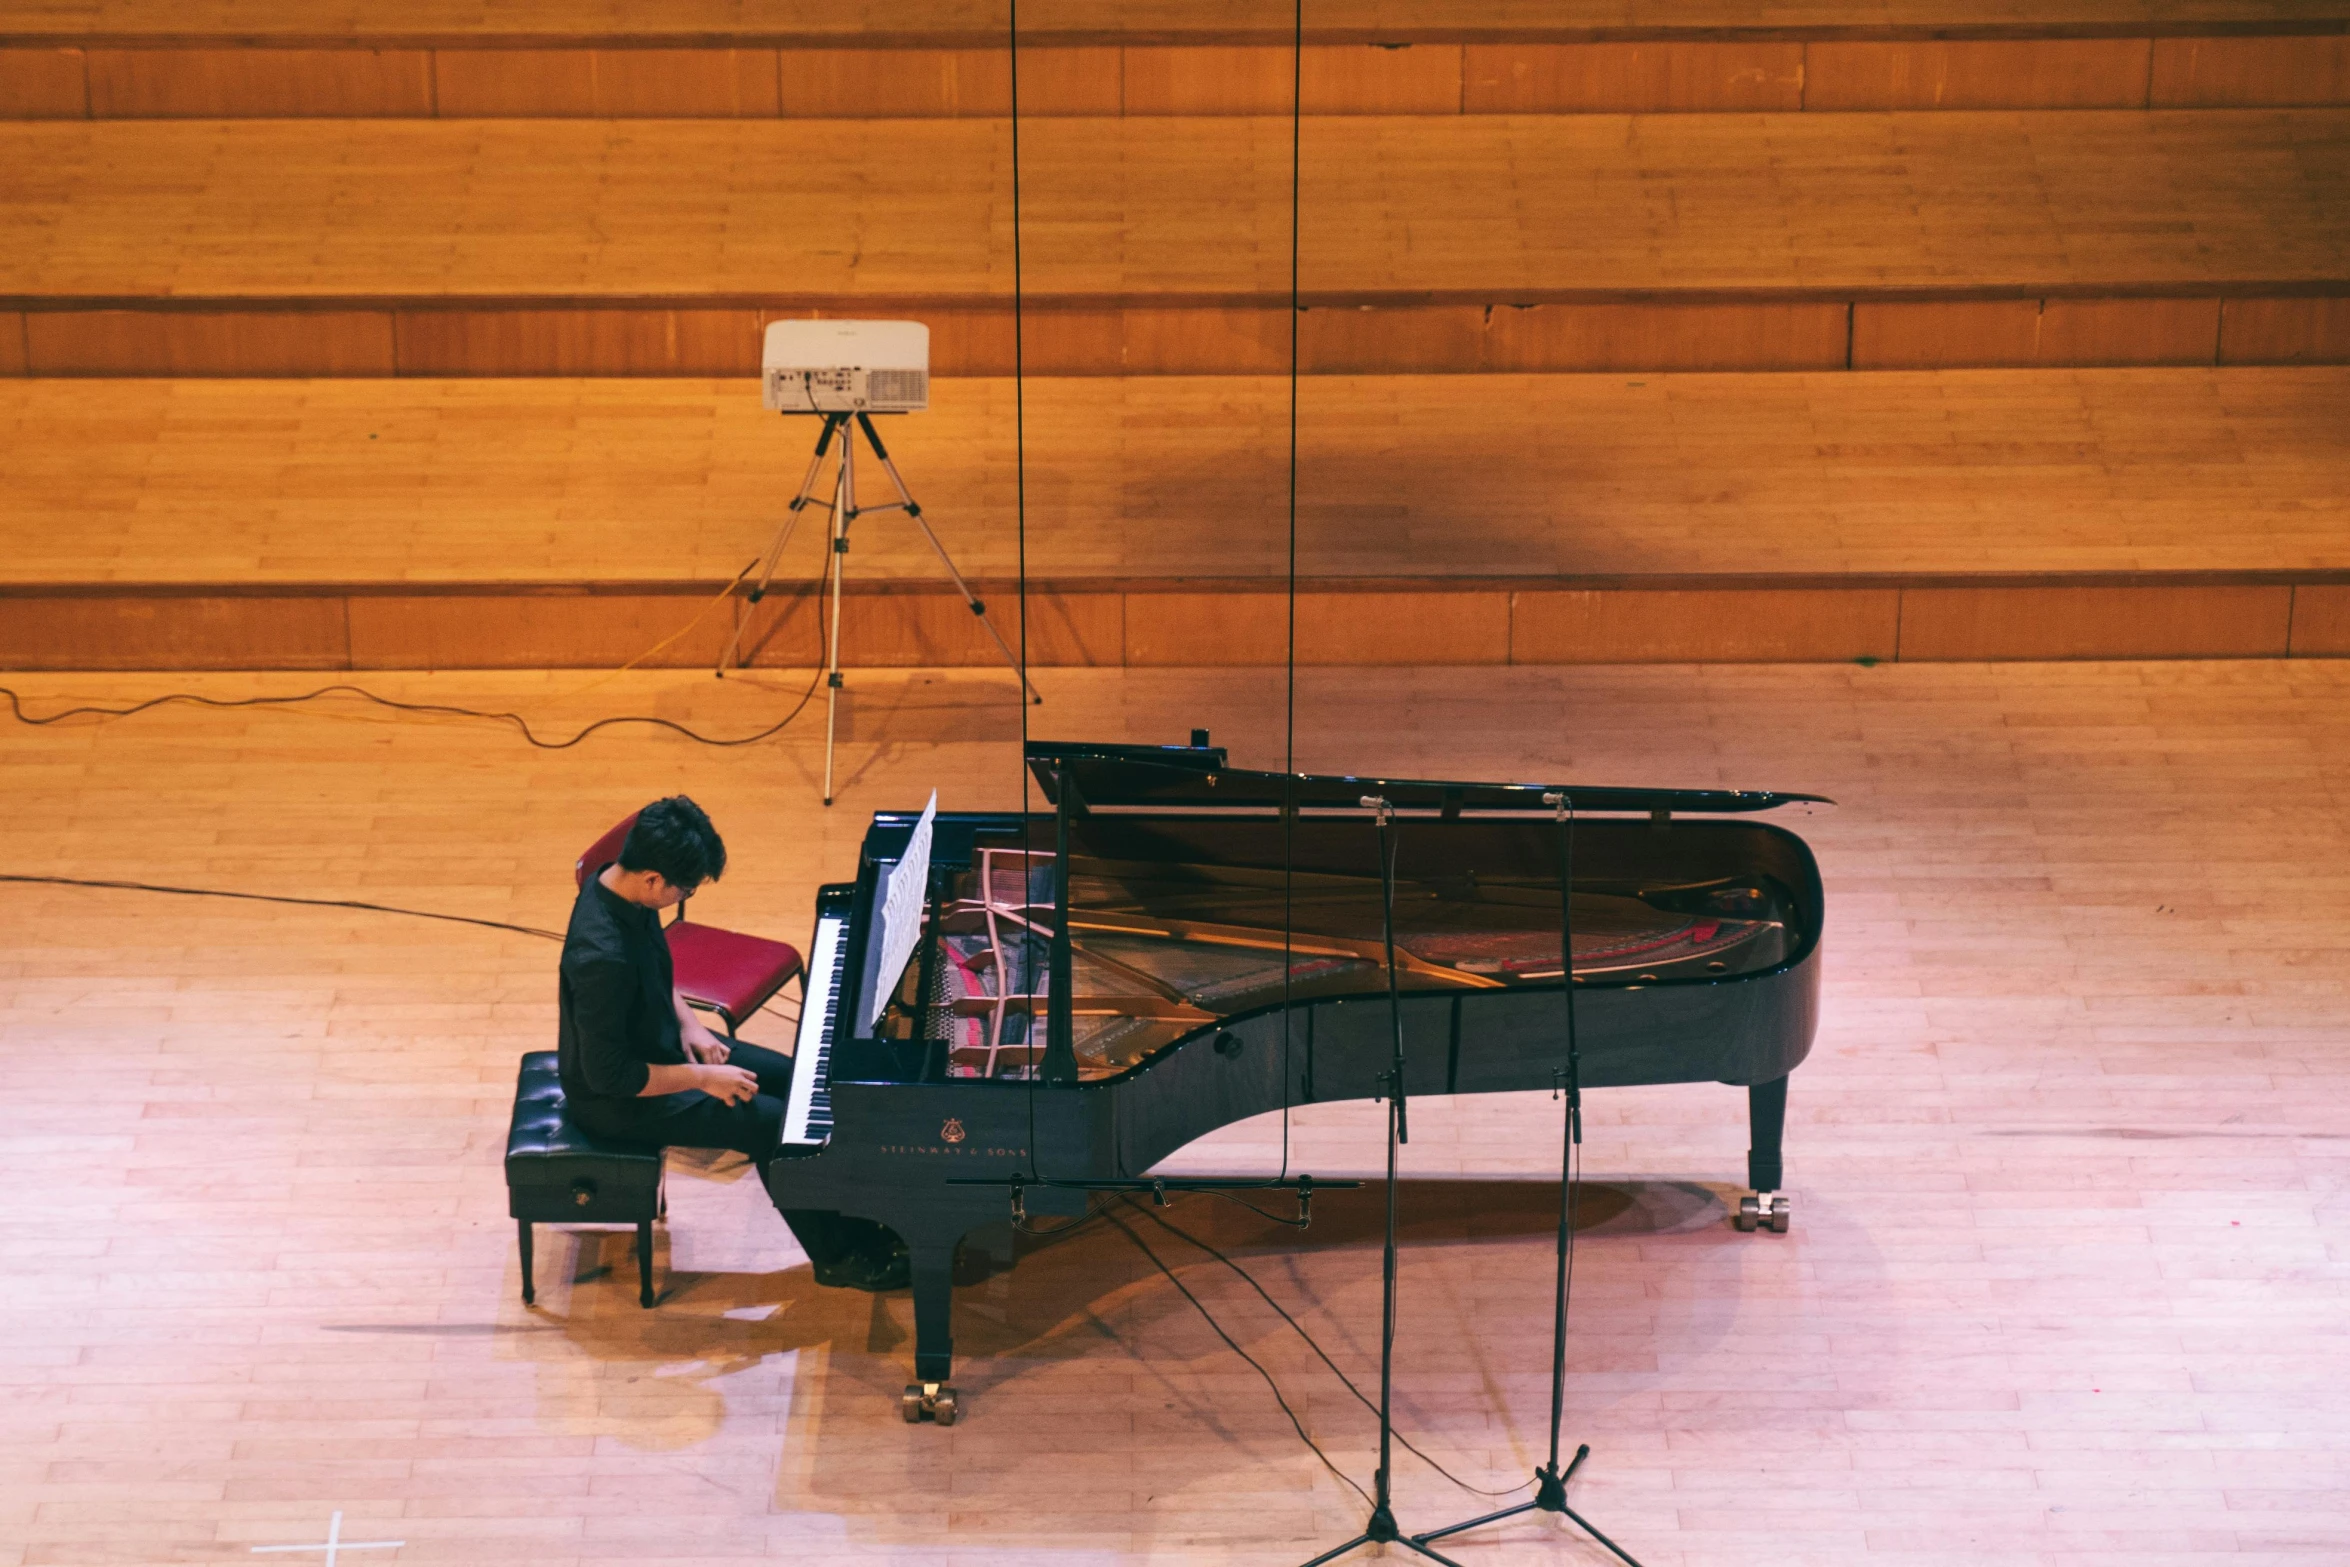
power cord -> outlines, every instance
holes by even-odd
[[[265,894],[222,889],[196,888],[122,880],[0,873],[0,883],[62,886],[131,891],[384,913],[467,925],[527,935],[560,942],[565,938],[560,932],[506,922],[362,901]]]
[[[187,704],[216,709],[291,707],[334,695],[347,695],[398,712],[499,722],[512,725],[531,746],[546,750],[571,749],[599,730],[616,725],[639,724],[670,730],[700,745],[722,748],[747,746],[769,739],[793,722],[808,706],[824,675],[819,667],[800,699],[782,719],[749,735],[733,738],[711,737],[665,717],[623,714],[593,721],[566,740],[542,739],[522,715],[512,712],[490,712],[446,704],[410,702],[386,697],[346,682],[327,685],[299,695],[220,698],[189,692],[168,693],[125,707],[82,705],[39,717],[25,713],[20,692],[0,686],[15,722],[40,728],[87,715],[110,720],[130,717],[164,705]]]
[[[1346,1372],[1342,1370],[1288,1309],[1282,1306],[1256,1278],[1226,1253],[1184,1230],[1129,1196],[1124,1200],[1153,1223],[1206,1254],[1240,1277],[1305,1343],[1347,1390],[1368,1410],[1376,1415],[1378,1407]],[[1499,1498],[1514,1495],[1534,1482],[1499,1490],[1482,1488],[1466,1482],[1398,1433],[1394,1440],[1455,1486],[1474,1495]],[[1206,1309],[1186,1290],[1187,1297],[1206,1316]]]
[[[1310,1449],[1329,1472],[1369,1503],[1373,1499],[1357,1482],[1335,1463],[1306,1430],[1300,1418],[1284,1396],[1278,1383],[1268,1370],[1239,1344],[1175,1272],[1150,1247],[1146,1241],[1112,1210],[1106,1207],[1101,1212],[1143,1253],[1192,1305],[1224,1344],[1255,1370],[1265,1383],[1302,1442]]]

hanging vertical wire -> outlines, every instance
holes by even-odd
[[[1024,359],[1018,14],[1018,0],[1007,0],[1009,69],[1015,421],[1015,498],[1019,626],[1021,745],[1016,764],[1019,772],[1022,830],[1021,899],[1028,900],[1033,876],[1033,825],[1028,758],[1030,739],[1028,589],[1025,502]],[[1033,1004],[1028,1007],[1024,1040],[1028,1062],[1026,1093],[1030,1177],[1041,1178],[1037,1157],[1036,1094],[1041,1058],[1035,1044],[1037,1021]],[[1033,994],[1036,984],[1025,963],[1020,965],[1024,987]],[[995,987],[1003,992],[1011,979],[1000,964]],[[1024,955],[1028,953],[1031,933],[1024,932],[1020,944]],[[1056,865],[1054,875],[1066,875],[1066,867]]]
[[[1296,668],[1299,411],[1299,337],[1302,114],[1302,20],[1304,0],[1293,0],[1292,201],[1289,331],[1287,553],[1285,680],[1285,737],[1282,830],[1284,882],[1283,960],[1282,1151],[1279,1180],[1287,1180],[1291,1159],[1293,1010],[1294,875]]]

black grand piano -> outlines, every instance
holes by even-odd
[[[1573,808],[1573,960],[1584,1086],[1714,1082],[1747,1088],[1753,1130],[1739,1228],[1786,1229],[1780,1146],[1788,1075],[1808,1054],[1816,1021],[1823,894],[1813,855],[1792,832],[1747,818],[1816,795],[1406,781],[1239,771],[1197,731],[1190,747],[1031,744],[1028,761],[1050,813],[878,813],[864,842],[857,882],[820,889],[784,1151],[766,1174],[779,1210],[833,1210],[886,1223],[908,1244],[916,1318],[916,1382],[905,1393],[906,1418],[956,1419],[950,1320],[954,1255],[967,1233],[1005,1222],[1013,1177],[1029,1214],[1080,1216],[1094,1196],[1081,1183],[1135,1178],[1211,1129],[1289,1105],[1375,1097],[1391,1051],[1379,837],[1369,797],[1390,803],[1395,837],[1395,948],[1411,1095],[1553,1089],[1562,1060],[1558,793]]]

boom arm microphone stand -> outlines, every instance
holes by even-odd
[[[1582,1141],[1579,1044],[1577,1039],[1572,946],[1573,812],[1571,797],[1562,791],[1544,794],[1558,824],[1562,921],[1561,951],[1566,1045],[1560,1210],[1556,1252],[1549,1448],[1548,1464],[1535,1472],[1536,1494],[1531,1500],[1418,1536],[1407,1543],[1421,1549],[1428,1542],[1536,1510],[1562,1514],[1629,1567],[1640,1567],[1636,1560],[1572,1509],[1567,1500],[1565,1484],[1591,1451],[1582,1443],[1563,1471],[1560,1464],[1565,1348],[1577,1186],[1575,1178],[1576,1151]]]
[[[1392,1512],[1390,1482],[1393,1424],[1391,1409],[1393,1357],[1397,1322],[1399,1144],[1408,1141],[1402,1019],[1396,966],[1394,929],[1395,863],[1392,845],[1392,803],[1382,797],[1364,796],[1359,803],[1374,812],[1378,826],[1383,898],[1383,925],[1391,1019],[1391,1061],[1383,1079],[1389,1106],[1386,1158],[1386,1206],[1383,1260],[1383,1307],[1379,1417],[1380,1442],[1372,1511],[1362,1534],[1308,1561],[1303,1567],[1318,1567],[1370,1544],[1396,1544],[1447,1567],[1459,1567],[1423,1542],[1432,1535],[1416,1538],[1401,1534]]]

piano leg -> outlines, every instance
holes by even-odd
[[[907,1386],[902,1401],[903,1416],[909,1423],[929,1418],[941,1425],[955,1424],[961,1411],[957,1391],[946,1383],[952,1369],[952,1338],[953,1270],[959,1239],[942,1242],[908,1237],[910,1276],[916,1319],[915,1367],[918,1381]]]
[[[1754,1194],[1742,1200],[1734,1224],[1741,1232],[1765,1228],[1776,1233],[1786,1233],[1792,1218],[1787,1194],[1781,1190],[1783,1179],[1782,1149],[1788,1078],[1749,1086],[1750,1134],[1747,1177]]]
[[[916,1321],[916,1375],[924,1382],[944,1382],[952,1372],[951,1318],[955,1243],[933,1244],[910,1242],[910,1269]]]

